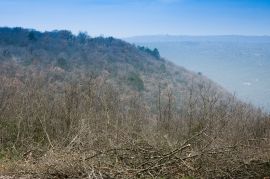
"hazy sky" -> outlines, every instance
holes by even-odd
[[[13,27],[18,26],[40,30],[68,29],[76,33],[79,31],[86,31],[92,36],[100,35],[122,37],[141,35],[170,34],[175,35],[230,35],[234,34],[243,35],[270,35],[270,0],[0,0],[0,26],[8,26]]]

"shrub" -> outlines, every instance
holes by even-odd
[[[56,65],[61,68],[67,70],[69,70],[70,69],[70,65],[68,61],[69,60],[67,60],[64,58],[58,58],[57,60],[57,64]]]
[[[144,83],[143,81],[138,74],[134,73],[130,73],[128,77],[128,81],[129,85],[130,85],[135,89],[139,91],[145,90],[144,89]]]

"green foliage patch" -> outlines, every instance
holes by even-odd
[[[144,89],[144,83],[143,81],[138,74],[134,73],[130,73],[127,80],[128,80],[129,85],[130,85],[135,89],[139,91],[145,90]]]

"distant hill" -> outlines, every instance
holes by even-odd
[[[218,42],[216,41],[223,42],[251,42],[258,43],[269,42],[270,40],[270,36],[248,36],[234,35],[230,35],[202,36],[192,36],[178,35],[180,36],[174,35],[147,35],[145,36],[136,36],[125,38],[125,40],[133,43],[140,42],[138,43],[145,42],[143,43],[152,42],[171,42],[190,41],[199,41]]]
[[[111,37],[97,37],[93,38],[83,33],[74,36],[71,32],[65,30],[48,32],[44,33],[29,29],[15,28],[0,28],[0,75],[17,76],[19,80],[23,80],[22,75],[28,71],[33,71],[46,74],[48,83],[61,85],[62,81],[75,79],[80,76],[89,73],[99,76],[107,80],[111,84],[121,91],[124,96],[133,93],[137,93],[144,96],[144,99],[149,103],[154,103],[158,95],[159,87],[163,90],[172,90],[176,96],[181,96],[182,92],[194,86],[198,87],[203,84],[211,84],[215,90],[226,93],[223,89],[202,75],[189,71],[182,67],[177,66],[161,57],[158,50],[154,48],[139,47],[118,39]]]
[[[161,55],[179,65],[182,65],[191,70],[202,73],[217,82],[228,90],[247,102],[250,102],[264,108],[270,112],[270,70],[270,36],[239,36],[235,35],[227,36],[182,36],[158,35],[156,36],[145,36],[133,37],[125,39],[131,43],[133,43],[151,48],[155,47],[159,49]]]

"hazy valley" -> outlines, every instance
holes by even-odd
[[[261,107],[268,111],[270,110],[270,83],[269,79],[270,71],[270,36],[188,36],[163,36],[145,36],[129,38],[125,40],[138,45],[143,45],[152,48],[158,48],[162,56],[172,61],[176,64],[181,65],[195,72],[199,73],[199,72],[213,80],[231,92],[236,94],[241,99]]]

